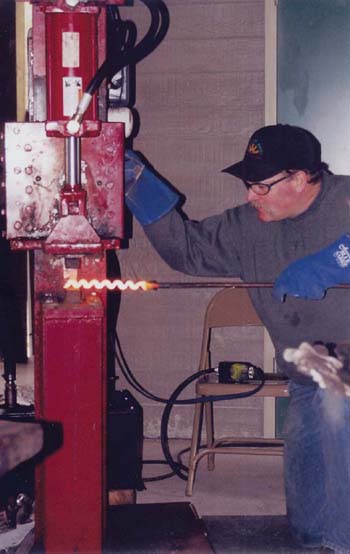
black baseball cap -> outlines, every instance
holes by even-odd
[[[222,170],[243,180],[250,181],[261,181],[277,174],[282,171],[296,169],[305,170],[311,172],[316,172],[322,169],[326,165],[321,162],[321,145],[315,136],[310,132],[302,128],[286,124],[278,124],[263,127],[254,132],[249,141],[243,160],[232,165]]]

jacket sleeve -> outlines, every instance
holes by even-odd
[[[199,222],[188,220],[179,210],[173,209],[170,213],[154,223],[144,227],[145,232],[152,245],[168,265],[175,270],[192,275],[201,276],[222,276],[241,277],[241,266],[238,245],[242,243],[241,236],[242,232],[234,209],[228,210],[222,214],[207,218]]]

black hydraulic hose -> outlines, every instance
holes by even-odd
[[[148,8],[151,14],[151,21],[150,26],[146,34],[139,43],[120,53],[117,59],[109,57],[103,62],[85,90],[86,93],[92,96],[100,86],[105,78],[109,78],[126,66],[130,64],[136,64],[152,52],[160,43],[164,39],[169,27],[169,13],[165,3],[161,0],[141,0]]]
[[[151,393],[140,384],[130,369],[123,353],[120,342],[117,332],[115,334],[115,343],[116,347],[114,351],[116,359],[121,370],[125,378],[130,385],[138,392],[143,396],[149,399],[157,402],[166,403],[168,399],[163,399],[156,396]]]
[[[83,117],[89,106],[93,96],[102,83],[105,78],[110,78],[125,67],[129,65],[138,63],[155,49],[165,37],[169,27],[169,12],[163,0],[141,0],[148,8],[151,14],[151,24],[146,34],[138,44],[134,45],[134,32],[130,25],[128,40],[119,51],[115,57],[110,56],[105,60],[87,86],[83,94],[75,111],[67,125],[68,131],[72,134],[78,133]],[[126,25],[122,32],[126,37]]]
[[[119,14],[118,6],[107,5],[108,25],[111,31],[107,30],[109,39],[107,43],[113,51],[113,54],[117,54],[135,45],[137,36],[137,32],[136,25],[131,21],[122,20]],[[112,50],[108,50],[109,53]]]
[[[186,379],[178,386],[170,397],[163,412],[161,423],[161,445],[166,460],[173,471],[182,479],[186,481],[188,468],[181,463],[175,461],[170,453],[168,434],[168,423],[173,406],[180,403],[190,403],[189,401],[178,401],[177,398],[186,387],[192,382],[200,377],[214,372],[214,369],[210,368],[205,370],[200,371],[190,376]],[[261,378],[261,382],[253,389],[249,391],[240,393],[225,395],[210,395],[193,399],[196,402],[190,402],[195,403],[233,399],[244,398],[254,395],[263,387],[265,380],[264,372],[259,368],[257,368]]]

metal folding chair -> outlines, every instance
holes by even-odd
[[[193,490],[195,475],[198,463],[203,457],[207,456],[208,471],[214,469],[216,454],[243,454],[278,455],[283,454],[283,440],[278,438],[242,437],[222,437],[214,440],[214,431],[213,402],[209,401],[202,403],[196,403],[195,408],[189,462],[189,469],[186,490],[186,495],[191,497]],[[205,315],[203,330],[199,370],[210,369],[211,347],[211,334],[213,328],[252,326],[264,326],[251,302],[246,289],[240,288],[225,288],[216,293],[209,303]],[[231,394],[252,390],[257,385],[232,383],[219,383],[217,374],[210,374],[199,379],[196,384],[196,397]],[[266,374],[268,378],[262,388],[256,395],[262,397],[288,397],[288,379],[277,374]],[[203,409],[205,417],[207,444],[204,449],[200,448],[200,442],[203,414]]]

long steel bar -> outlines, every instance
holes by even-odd
[[[175,289],[198,288],[269,288],[273,287],[274,283],[260,282],[245,282],[223,281],[224,282],[216,281],[204,281],[202,282],[154,282],[154,289],[170,289],[177,288]]]
[[[176,288],[180,289],[193,288],[272,288],[275,284],[271,282],[245,282],[223,281],[224,282],[216,281],[206,281],[201,282],[148,282],[154,285],[154,290],[161,289],[171,289]],[[348,289],[350,288],[350,284],[341,284],[328,288],[335,288]]]
[[[107,279],[102,280],[93,279],[89,281],[82,279],[78,280],[74,279],[69,279],[64,286],[65,289],[80,289],[78,288],[90,289],[95,288],[99,290],[106,288],[110,290],[118,290],[123,291],[132,290],[134,291],[139,290],[148,291],[162,289],[179,289],[212,288],[242,288],[246,289],[253,288],[272,288],[275,284],[271,282],[247,282],[225,281],[194,281],[176,282],[138,281],[134,281],[130,280],[122,281],[118,279],[111,281]],[[350,289],[350,284],[341,284],[328,288],[333,288]]]

